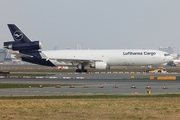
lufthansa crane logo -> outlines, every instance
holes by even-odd
[[[18,41],[20,41],[23,37],[23,33],[20,31],[18,30],[14,32],[13,35],[14,39]]]

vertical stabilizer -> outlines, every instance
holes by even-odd
[[[18,42],[23,42],[24,43],[31,42],[31,40],[19,29],[16,25],[12,24],[8,24],[9,29],[11,32],[13,39]]]

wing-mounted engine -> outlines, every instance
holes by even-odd
[[[101,69],[109,69],[109,68],[106,62],[95,62],[89,66],[92,68]]]
[[[38,41],[27,42],[23,42],[13,41],[11,42],[4,42],[4,48],[5,48],[13,50],[23,51],[34,50],[38,50],[42,48],[42,43]]]

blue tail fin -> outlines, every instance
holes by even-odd
[[[14,54],[17,59],[21,58],[21,60],[28,62],[37,64],[41,65],[52,66],[56,66],[49,60],[48,60],[46,56],[40,51],[38,50],[42,48],[42,43],[39,41],[31,41],[17,26],[13,24],[8,24],[9,29],[13,37],[14,41],[12,41],[4,42],[4,48],[9,49],[13,51],[19,51],[19,53],[17,52],[11,53]]]
[[[31,40],[19,29],[16,25],[12,24],[8,24],[9,30],[10,30],[14,40],[20,42],[24,43],[31,42]]]
[[[31,41],[17,26],[13,24],[8,24],[9,29],[13,37],[14,41],[12,41],[4,42],[4,48],[10,49],[13,50],[22,52],[23,51],[27,51],[38,50],[42,48],[42,43],[38,41]]]

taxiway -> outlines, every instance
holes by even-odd
[[[133,94],[140,95],[147,95],[147,91],[149,90],[151,91],[151,95],[164,94],[179,94],[180,92],[180,82],[179,80],[167,81],[151,80],[147,79],[152,74],[147,74],[123,73],[115,73],[111,74],[63,74],[57,75],[53,77],[47,78],[31,78],[23,79],[15,78],[17,79],[11,78],[6,79],[2,78],[0,79],[0,83],[16,83],[47,84],[70,84],[74,85],[74,88],[70,88],[70,86],[61,86],[60,88],[56,88],[56,86],[52,87],[48,87],[38,88],[39,87],[30,88],[29,89],[27,85],[27,88],[14,88],[0,89],[0,96],[36,96],[63,95],[135,95]],[[153,76],[162,75],[160,76],[174,75],[174,74],[156,74]],[[147,85],[151,86],[151,89],[144,89]],[[133,75],[138,79],[131,79],[129,78]],[[136,86],[136,89],[129,88],[133,85]],[[164,84],[167,88],[168,89],[163,89]],[[115,85],[119,86],[115,89],[114,87]],[[84,88],[84,85],[88,86],[86,87],[88,88]],[[100,88],[100,85],[104,86],[102,87],[104,88]],[[179,74],[175,74],[177,76],[179,76]]]

